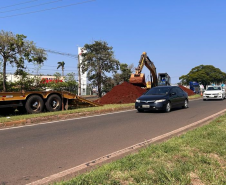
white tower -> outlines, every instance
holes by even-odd
[[[83,75],[82,70],[80,66],[80,74],[81,82],[80,80],[81,85],[80,83],[81,87],[80,85],[81,89],[81,94],[77,94],[80,95],[87,95],[86,91],[87,89],[87,73],[86,71]],[[82,53],[86,52],[81,48],[83,47],[78,47],[78,57],[79,55],[78,59],[78,61],[80,65],[83,59],[82,54]],[[79,93],[79,90],[78,91]]]

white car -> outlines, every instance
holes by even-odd
[[[210,99],[223,99],[221,100],[225,99],[225,89],[224,89],[220,86],[208,86],[207,90],[204,91],[203,95],[203,99],[204,101]]]

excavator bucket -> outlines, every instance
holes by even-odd
[[[145,74],[142,74],[142,73],[138,75],[136,74],[131,74],[131,76],[129,80],[130,83],[134,85],[142,87],[146,87],[145,76]]]

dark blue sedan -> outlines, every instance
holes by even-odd
[[[188,108],[188,104],[189,102],[187,93],[183,91],[180,87],[176,86],[158,86],[153,88],[152,88],[136,100],[135,107],[138,111],[138,112],[142,112],[146,110],[163,110],[166,112],[170,112],[172,108],[182,107],[183,108]]]

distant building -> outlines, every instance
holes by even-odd
[[[55,81],[56,79],[56,77],[54,76],[42,75],[44,76],[32,75],[27,75],[32,78],[33,77],[40,77],[40,80],[44,80],[47,84],[48,83],[52,81]],[[18,75],[10,74],[6,74],[7,81],[10,82],[15,82],[20,80],[20,76]],[[62,82],[64,82],[62,81],[64,80],[62,76],[59,81]]]

